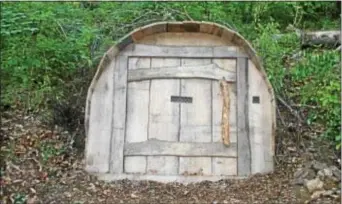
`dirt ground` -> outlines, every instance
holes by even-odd
[[[334,164],[336,158],[330,146],[323,143],[306,142],[301,135],[301,142],[291,134],[278,130],[278,141],[280,137],[282,142],[277,144],[276,171],[265,175],[256,175],[244,180],[221,180],[217,182],[203,182],[195,184],[184,185],[177,183],[166,184],[147,181],[136,181],[122,180],[108,183],[98,180],[83,170],[83,158],[82,153],[69,145],[70,141],[66,142],[71,134],[58,130],[53,132],[46,126],[33,117],[23,116],[15,112],[6,112],[2,118],[1,134],[3,139],[1,147],[2,168],[1,174],[2,198],[3,204],[12,203],[43,204],[52,203],[60,204],[111,203],[210,203],[214,204],[223,203],[227,204],[240,203],[287,203],[291,204],[298,203],[340,203],[340,198],[323,197],[310,202],[310,194],[306,193],[302,187],[297,186],[292,183],[295,170],[304,163],[313,160],[323,160]]]

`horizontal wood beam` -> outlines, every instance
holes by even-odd
[[[216,64],[212,64],[208,65],[196,66],[176,67],[158,68],[130,70],[128,74],[128,82],[145,80],[156,79],[179,78],[198,78],[209,79],[220,80],[224,78],[227,81],[232,82],[236,82],[236,73],[219,68]]]
[[[183,47],[171,46],[144,45],[142,44],[134,44],[133,50],[129,49],[120,53],[120,55],[124,55],[138,57],[163,57],[186,58],[229,58],[227,59],[234,58],[248,58],[248,56],[242,53],[239,53],[237,47],[229,46],[218,46],[214,47],[204,46],[192,46],[194,47],[187,46]]]
[[[228,148],[223,144],[219,142],[211,143],[180,142],[162,141],[153,139],[148,141],[133,143],[126,143],[124,147],[124,156],[157,156],[155,155],[163,156],[199,156],[204,157],[208,156],[208,157],[212,156],[219,157],[237,157],[237,147],[235,143],[232,143]]]

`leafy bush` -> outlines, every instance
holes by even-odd
[[[1,31],[1,39],[4,43],[2,49],[4,50],[1,54],[3,79],[2,86],[6,88],[6,92],[2,96],[3,103],[11,103],[16,102],[25,103],[29,109],[35,109],[44,104],[51,93],[53,93],[58,96],[62,94],[61,88],[66,81],[72,79],[75,70],[79,67],[90,68],[92,64],[89,51],[89,45],[95,37],[96,33],[92,28],[86,27],[82,21],[74,20],[81,13],[75,9],[73,4],[63,4],[35,3],[36,7],[32,8],[33,4],[20,4],[6,4],[2,8],[2,21],[7,23],[6,29]],[[20,14],[20,18],[16,17]]]
[[[275,39],[275,36],[280,33],[278,24],[272,22],[266,25],[259,25],[257,29],[259,33],[259,37],[254,40],[254,44],[262,57],[269,79],[275,91],[276,95],[280,96],[284,96],[299,104],[299,107],[304,107],[306,113],[306,121],[308,125],[321,126],[316,128],[320,130],[323,137],[335,142],[337,148],[340,148],[341,142],[341,137],[340,133],[341,129],[341,100],[340,95],[341,91],[340,82],[341,71],[340,66],[340,54],[335,51],[317,51],[313,50],[299,51],[299,40],[294,33],[283,34],[279,39]],[[294,57],[295,63],[286,64],[285,59]]]
[[[339,149],[341,138],[340,132],[341,130],[341,100],[340,95],[341,91],[340,80],[341,73],[340,64],[340,54],[335,51],[314,52],[306,51],[304,54],[304,58],[301,63],[299,63],[291,69],[291,74],[292,83],[296,85],[294,88],[291,88],[290,97],[297,98],[301,105],[312,107],[309,111],[307,119],[308,124],[316,123],[323,124],[323,131],[322,135],[333,141],[336,141],[336,145]]]

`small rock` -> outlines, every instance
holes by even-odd
[[[329,190],[333,188],[336,188],[337,186],[337,184],[336,179],[335,179],[331,177],[330,178],[328,177],[326,178],[325,178],[323,187],[325,188],[323,189]]]
[[[296,147],[288,147],[287,149],[291,152],[296,152]]]
[[[329,196],[334,194],[334,191],[332,190],[327,190],[329,191],[324,191],[323,196]]]
[[[294,187],[294,191],[296,195],[296,197],[300,198],[299,199],[299,203],[303,203],[307,200],[310,200],[311,195],[305,188],[297,186]]]
[[[327,165],[325,163],[321,163],[317,161],[313,161],[311,164],[311,167],[315,170],[317,171],[322,170],[325,168],[327,168]]]
[[[131,198],[138,198],[138,196],[133,193],[131,194]]]
[[[319,170],[317,173],[318,178],[323,181],[325,177],[325,174],[323,170]]]
[[[307,148],[309,152],[313,153],[317,151],[314,147],[309,147]],[[316,137],[311,137],[314,138]]]
[[[333,176],[337,178],[339,180],[341,180],[341,170],[339,170],[336,166],[332,166],[329,168],[332,172]]]
[[[314,200],[318,198],[326,192],[324,191],[316,191],[311,195],[311,199]]]
[[[304,184],[304,180],[307,179],[314,179],[316,177],[315,172],[311,169],[303,168],[299,168],[294,174],[294,181],[292,183],[296,185],[300,185]]]
[[[223,200],[223,202],[224,204],[228,204],[228,201],[227,200]]]
[[[341,189],[336,188],[334,188],[330,190],[333,190],[335,194],[341,194]]]
[[[304,183],[305,187],[307,188],[310,193],[311,193],[317,190],[321,190],[323,187],[324,183],[318,178],[310,180],[305,180]]]
[[[92,183],[90,183],[88,188],[86,189],[93,191],[91,192],[96,192],[96,186]]]
[[[19,129],[22,130],[23,130],[24,126],[23,128],[23,125],[19,124],[15,124],[14,126]]]
[[[333,175],[333,173],[331,169],[330,168],[327,168],[323,169],[323,171],[324,175],[328,177],[332,177]]]
[[[72,196],[71,193],[67,192],[65,192],[64,195],[69,198]]]

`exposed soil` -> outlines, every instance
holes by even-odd
[[[256,175],[244,180],[223,180],[216,182],[203,182],[195,184],[184,185],[177,183],[166,184],[147,181],[134,181],[124,180],[106,183],[98,180],[83,170],[83,156],[74,148],[68,146],[67,139],[71,135],[58,129],[54,132],[33,117],[23,117],[17,112],[7,112],[3,115],[1,133],[4,139],[1,147],[2,165],[5,170],[1,172],[2,196],[3,203],[26,203],[30,204],[39,203],[62,203],[150,203],[263,203],[340,203],[340,198],[324,197],[309,202],[311,196],[301,188],[292,184],[294,171],[305,162],[316,159],[332,164],[337,160],[331,147],[323,142],[312,142],[312,139],[306,139],[302,134],[300,142],[296,143],[295,134],[289,134],[287,128],[285,133],[281,127],[278,133],[278,141],[281,137],[281,143],[277,146],[276,169],[274,173],[263,175]]]

